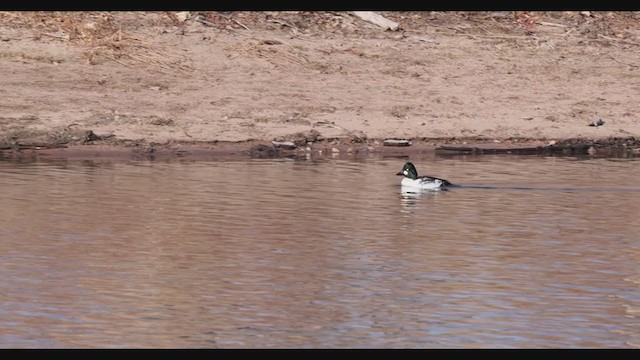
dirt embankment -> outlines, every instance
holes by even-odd
[[[0,65],[4,71],[0,83],[0,148],[6,153],[107,151],[180,154],[202,151],[244,152],[257,156],[273,156],[292,152],[355,153],[361,151],[419,152],[448,145],[450,151],[484,152],[507,151],[572,151],[597,152],[602,149],[623,148],[635,154],[640,146],[640,104],[637,100],[640,90],[640,12],[380,12],[383,16],[401,25],[399,31],[387,31],[348,12],[116,12],[30,13],[0,12]],[[411,147],[385,147],[384,139],[411,140]],[[273,149],[273,141],[292,142],[296,149]],[[602,126],[588,126],[601,118]]]

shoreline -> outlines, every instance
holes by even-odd
[[[91,141],[83,143],[48,144],[44,143],[21,144],[17,143],[11,148],[5,147],[0,150],[0,160],[60,160],[115,159],[122,160],[162,160],[185,159],[192,160],[268,158],[354,158],[360,156],[393,156],[406,157],[426,155],[443,156],[476,155],[552,155],[610,157],[635,157],[640,155],[640,140],[631,137],[623,138],[548,140],[544,139],[510,139],[506,140],[472,139],[403,139],[401,146],[387,146],[384,139],[368,139],[364,141],[355,141],[351,139],[335,139],[318,141],[311,143],[290,142],[282,143],[264,140],[193,142],[195,141],[170,141],[166,143],[156,143],[143,140],[135,141]]]

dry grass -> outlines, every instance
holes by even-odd
[[[252,37],[252,43],[241,45],[236,56],[241,56],[249,52],[277,64],[297,63],[304,64],[309,63],[301,50],[280,39],[258,39],[259,31],[281,29],[293,37],[307,37],[312,36],[329,37],[345,35],[354,36],[362,35],[384,37],[397,36],[397,33],[382,32],[373,25],[364,22],[347,12],[272,11],[268,12],[190,12],[187,21],[181,21],[174,12],[0,12],[0,26],[29,28],[38,37],[47,37],[55,41],[66,41],[82,49],[88,63],[94,64],[106,61],[115,61],[124,65],[143,63],[159,69],[176,70],[189,72],[193,70],[190,60],[168,49],[163,51],[153,46],[153,39],[166,29],[179,29],[189,22],[201,21],[203,26],[213,27],[221,31],[240,31]],[[585,41],[599,45],[640,47],[640,12],[451,12],[380,12],[386,17],[401,24],[403,31],[423,33],[443,32],[452,35],[460,35],[475,38],[481,37],[513,42],[514,46],[535,45],[542,41],[552,45],[560,41]]]
[[[304,56],[299,48],[283,40],[277,39],[262,39],[252,38],[247,42],[241,42],[226,49],[236,54],[231,58],[232,60],[245,54],[249,53],[260,58],[264,58],[277,65],[285,65],[290,62],[303,65],[309,63],[308,59]]]
[[[141,27],[173,26],[176,22],[164,13],[81,12],[2,12],[0,16],[0,23],[28,28],[34,32],[36,38],[47,37],[61,41],[65,41],[82,48],[88,64],[95,64],[108,60],[112,60],[127,66],[129,61],[143,63],[160,69],[190,71],[193,69],[186,58],[156,49],[152,44],[153,34],[144,35],[139,31],[131,31]]]

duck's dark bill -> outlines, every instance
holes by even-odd
[[[401,171],[396,174],[397,175],[401,176],[404,175],[403,171]]]

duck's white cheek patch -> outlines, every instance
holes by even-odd
[[[408,171],[406,170],[404,170],[403,173],[404,175],[408,175]]]

